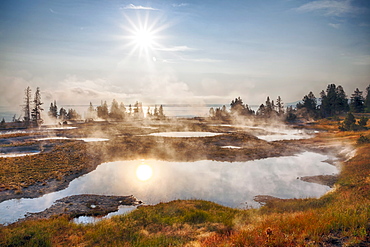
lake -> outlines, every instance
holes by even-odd
[[[283,198],[297,198],[320,197],[331,189],[327,186],[305,182],[297,178],[302,176],[325,175],[337,174],[339,172],[336,167],[325,162],[329,156],[311,152],[305,152],[294,156],[279,157],[243,162],[222,162],[207,160],[192,162],[173,162],[153,160],[138,160],[110,162],[101,164],[97,169],[72,181],[68,188],[33,199],[14,199],[0,203],[0,224],[8,224],[24,217],[27,212],[40,212],[51,206],[54,201],[67,196],[81,194],[118,195],[133,195],[147,204],[156,204],[160,202],[166,202],[177,199],[200,199],[212,201],[222,205],[237,208],[243,208],[247,206],[259,207],[259,204],[253,201],[255,195],[268,195]]]

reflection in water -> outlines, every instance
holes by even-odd
[[[45,195],[39,198],[31,199],[18,199],[10,200],[0,203],[0,223],[9,223],[23,217],[26,212],[38,212],[50,207],[55,200],[71,195],[82,194],[121,195],[133,195],[146,204],[154,204],[179,199],[202,199],[212,201],[229,207],[244,207],[246,202],[250,206],[259,206],[252,198],[257,195],[269,195],[281,198],[296,198],[319,197],[331,189],[327,186],[305,182],[296,177],[338,173],[337,167],[321,161],[328,160],[328,156],[310,152],[306,152],[295,156],[273,158],[244,162],[220,162],[207,160],[192,162],[172,162],[152,160],[139,161],[141,160],[111,162],[102,164],[93,171],[72,181],[67,189]],[[141,181],[140,176],[146,178],[145,182]]]
[[[109,213],[105,216],[100,217],[88,216],[81,216],[73,219],[73,222],[79,224],[91,224],[96,223],[104,219],[107,219],[112,217],[113,216],[118,215],[127,214],[136,209],[138,207],[136,206],[129,206],[121,205],[120,207],[119,205],[118,211]]]
[[[151,178],[153,173],[151,166],[150,166],[146,164],[140,164],[136,170],[136,175],[139,180],[144,181],[145,181]]]

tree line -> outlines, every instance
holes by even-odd
[[[90,121],[98,118],[106,120],[124,120],[129,118],[140,119],[144,118],[142,103],[137,101],[134,105],[129,105],[127,110],[122,102],[119,104],[114,98],[109,109],[106,101],[102,101],[100,106],[94,108],[91,102],[87,110],[86,119]],[[25,92],[23,110],[24,116],[23,121],[17,120],[18,123],[23,123],[25,127],[39,127],[44,121],[40,113],[44,110],[41,106],[44,104],[41,100],[41,94],[40,89],[38,86],[32,101],[32,93],[30,87],[26,87]],[[74,108],[66,109],[62,107],[59,110],[56,101],[55,101],[50,104],[48,115],[50,118],[64,122],[68,120],[81,120],[81,116]],[[155,106],[152,110],[149,106],[146,114],[148,118],[157,119],[165,119],[165,115],[161,104],[159,107]],[[3,119],[0,124],[5,126],[5,120]]]
[[[140,119],[144,119],[144,113],[143,109],[142,102],[137,101],[134,105],[129,104],[127,109],[122,101],[119,105],[114,98],[109,108],[106,101],[102,101],[100,106],[97,106],[95,110],[91,102],[88,109],[86,119],[89,120],[93,120],[97,118],[106,120],[110,119],[111,120]],[[156,119],[165,119],[165,115],[161,104],[158,109],[156,105],[153,111],[149,106],[146,115],[147,118]]]
[[[284,103],[279,95],[274,103],[268,96],[265,103],[261,104],[256,112],[251,109],[248,105],[243,103],[243,100],[239,97],[231,101],[230,107],[230,111],[227,111],[226,106],[219,108],[211,108],[209,112],[210,119],[227,120],[237,116],[260,118],[278,118],[283,119],[289,122],[293,122],[299,119],[313,119],[328,118],[340,115],[347,114],[345,121],[341,124],[340,129],[343,130],[353,130],[365,128],[368,118],[362,116],[358,123],[358,125],[353,113],[370,113],[370,84],[366,89],[366,93],[365,94],[357,88],[352,94],[350,98],[348,98],[342,86],[337,86],[334,84],[329,84],[326,89],[321,91],[320,98],[316,98],[312,91],[305,95],[301,101],[294,106],[290,106],[284,109]]]
[[[214,119],[225,120],[229,119],[233,117],[241,117],[239,116],[248,117],[269,118],[273,117],[278,118],[284,117],[285,113],[284,104],[280,96],[278,96],[275,102],[268,96],[265,102],[261,104],[256,112],[247,105],[249,104],[244,104],[242,99],[239,97],[232,101],[230,105],[230,111],[227,110],[225,105],[220,108],[210,108],[209,113],[210,118]]]

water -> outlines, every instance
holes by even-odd
[[[87,216],[80,216],[76,218],[73,219],[73,222],[79,224],[92,224],[100,221],[106,219],[113,217],[111,216],[127,214],[131,212],[137,208],[137,206],[131,206],[121,205],[118,207],[118,211],[112,212],[106,215],[101,217]]]
[[[17,157],[27,156],[39,154],[41,152],[37,151],[33,151],[35,152],[20,152],[4,153],[0,153],[0,157],[4,158]]]
[[[253,197],[260,194],[273,196],[281,198],[296,198],[319,197],[331,189],[327,186],[300,181],[297,177],[339,173],[337,168],[323,161],[329,159],[328,155],[306,152],[295,156],[273,158],[244,162],[220,162],[207,160],[192,162],[172,162],[152,160],[139,160],[110,162],[101,164],[97,169],[72,181],[67,189],[45,195],[39,198],[31,199],[14,199],[0,203],[0,223],[5,224],[13,222],[23,217],[28,212],[40,212],[51,206],[54,201],[67,196],[81,194],[118,195],[133,195],[147,204],[156,204],[160,202],[165,202],[177,199],[202,199],[212,201],[227,206],[238,208],[243,208],[247,205],[257,207],[257,203],[253,201]]]
[[[34,140],[38,141],[42,141],[55,140],[80,140],[86,142],[96,142],[105,141],[109,141],[109,139],[103,138],[76,138],[60,137],[46,137],[44,138],[39,138]]]
[[[187,132],[183,131],[185,132],[166,132],[152,133],[148,135],[152,136],[169,137],[179,137],[183,138],[190,137],[207,137],[214,136],[222,134],[222,133],[203,132]]]

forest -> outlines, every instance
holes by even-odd
[[[367,116],[361,116],[357,124],[353,113],[370,113],[370,84],[366,89],[365,95],[358,88],[352,93],[350,98],[348,98],[342,86],[333,84],[328,84],[326,91],[322,90],[318,99],[311,91],[298,102],[295,107],[291,106],[284,108],[284,104],[280,96],[277,97],[276,103],[268,96],[264,104],[262,103],[256,112],[249,107],[248,104],[244,104],[242,99],[239,97],[232,101],[228,112],[226,106],[220,108],[211,108],[209,112],[210,118],[218,120],[226,120],[231,118],[240,117],[255,119],[276,119],[292,123],[292,122],[307,121],[328,118],[333,118],[339,120],[338,116],[342,115],[346,115],[345,121],[339,125],[339,130],[357,130],[364,129],[368,120]]]

